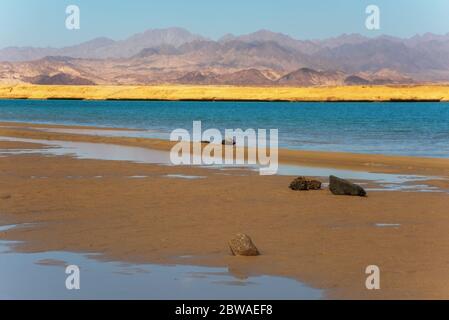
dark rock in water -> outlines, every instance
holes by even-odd
[[[304,177],[298,177],[290,184],[289,188],[295,191],[317,190],[320,190],[321,188],[322,183],[320,181],[308,179]]]
[[[236,145],[236,141],[234,137],[233,139],[223,139],[222,141],[222,145]]]
[[[260,254],[257,248],[253,243],[251,239],[248,235],[244,234],[238,234],[230,240],[229,243],[230,248],[233,255],[238,256],[256,256],[260,255]]]
[[[330,181],[329,188],[331,192],[335,195],[341,195],[358,196],[365,197],[367,194],[365,190],[360,186],[343,179],[334,176],[330,176]]]

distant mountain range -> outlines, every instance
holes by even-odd
[[[276,86],[306,86],[404,84],[423,82],[449,82],[449,35],[425,34],[406,39],[384,36],[369,38],[356,34],[352,34],[324,40],[298,40],[283,34],[264,30],[243,36],[226,35],[217,42],[180,28],[149,30],[117,42],[107,38],[99,38],[74,46],[59,48],[10,47],[0,50],[0,83],[71,84],[159,84],[163,83]]]

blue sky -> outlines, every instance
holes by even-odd
[[[449,33],[449,0],[219,0],[58,0],[0,0],[0,48],[8,46],[50,46],[59,47],[74,44],[101,36],[105,36],[118,40],[151,28],[162,28],[174,26],[183,27],[193,32],[215,39],[227,33],[243,34],[265,29],[284,33],[300,39],[313,39],[326,38],[346,33],[359,33],[371,36],[386,34],[404,37],[409,37],[415,34],[429,32],[444,34]],[[381,10],[381,31],[370,31],[365,28],[365,7],[370,4],[377,4]],[[65,28],[65,8],[71,4],[79,5],[81,12],[81,30],[70,31]]]

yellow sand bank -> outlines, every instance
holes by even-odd
[[[243,87],[221,86],[191,86],[175,85],[153,86],[52,86],[30,85],[2,85],[0,89],[0,99],[77,99],[100,100],[224,100],[261,101],[449,101],[449,85],[386,86],[315,87],[311,88],[267,87]]]

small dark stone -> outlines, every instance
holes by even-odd
[[[260,255],[260,254],[257,248],[253,243],[251,239],[248,235],[244,234],[238,234],[230,240],[229,243],[230,248],[233,255],[238,256],[256,256]]]
[[[330,176],[330,181],[329,188],[331,192],[335,195],[341,195],[356,196],[365,197],[367,194],[365,190],[360,186],[343,179],[334,176]]]
[[[235,146],[236,144],[236,139],[234,138],[230,139],[223,139],[222,141],[222,145],[231,145]]]
[[[304,178],[306,177],[298,177],[290,184],[289,188],[295,191],[319,190],[321,189],[322,184],[320,181]]]

